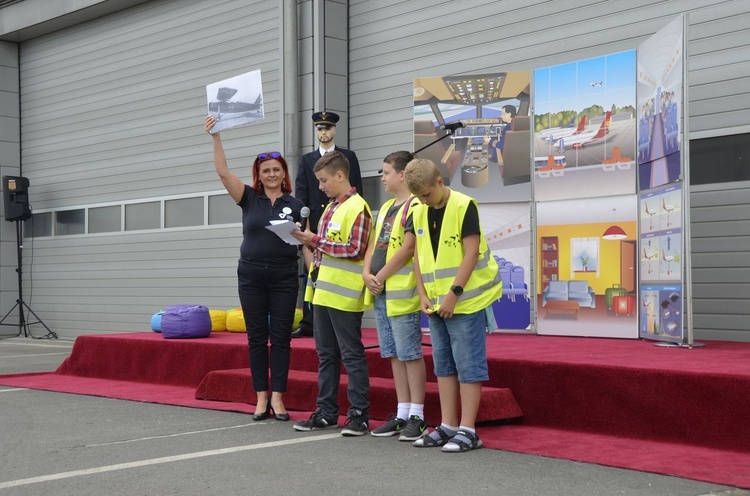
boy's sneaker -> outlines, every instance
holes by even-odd
[[[399,441],[415,441],[427,434],[427,426],[425,421],[416,415],[412,415],[408,420],[400,434]]]
[[[370,432],[372,436],[379,437],[387,437],[396,435],[402,432],[407,423],[404,419],[397,418],[395,414],[391,414],[385,424],[375,429]]]
[[[353,416],[348,418],[344,427],[340,433],[344,436],[361,436],[367,433],[369,429],[368,422],[364,416],[359,415],[357,416]]]
[[[329,419],[324,417],[319,408],[310,417],[308,420],[301,421],[295,424],[293,428],[298,431],[308,431],[334,428],[338,428],[337,419]]]

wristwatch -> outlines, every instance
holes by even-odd
[[[462,286],[454,285],[455,286],[451,286],[450,290],[457,296],[461,296],[463,294],[464,290]]]

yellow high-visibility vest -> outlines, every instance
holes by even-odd
[[[436,311],[453,284],[464,255],[461,233],[464,217],[470,203],[476,204],[475,200],[465,194],[452,190],[445,212],[440,234],[440,245],[436,261],[434,254],[429,231],[428,210],[426,206],[414,210],[413,219],[416,238],[416,244],[422,279],[426,292]],[[484,309],[502,296],[502,284],[497,263],[489,249],[480,226],[479,257],[469,279],[465,285],[463,294],[459,296],[454,310],[454,314],[470,314]]]
[[[323,252],[316,282],[313,287],[312,277],[308,277],[308,281],[305,293],[305,301],[339,310],[356,312],[363,311],[369,307],[365,302],[365,288],[362,276],[363,260],[355,261],[347,258],[331,257]],[[326,239],[338,243],[344,243],[348,240],[355,221],[362,211],[370,212],[369,206],[361,196],[357,194],[349,198],[338,206],[327,226],[324,227]],[[332,208],[330,202],[326,209]],[[311,263],[310,272],[314,269]]]
[[[413,267],[413,255],[407,262],[387,279],[385,296],[387,316],[396,316],[408,314],[420,310],[420,301],[417,289],[416,277]],[[394,218],[394,223],[391,230],[390,239],[386,253],[386,264],[403,246],[405,234],[404,223],[409,210],[421,204],[414,197],[410,197],[398,210]],[[381,207],[376,223],[374,235],[379,237],[387,212],[395,202],[395,198],[388,201]],[[371,300],[371,295],[367,291],[367,301]],[[373,252],[375,248],[373,244]]]

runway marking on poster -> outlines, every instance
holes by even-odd
[[[39,483],[97,474],[147,466],[183,461],[206,457],[237,453],[247,451],[327,440],[336,438],[344,439],[339,432],[332,434],[262,443],[190,453],[185,454],[103,466],[65,472],[36,477],[0,482],[0,489],[23,486]]]

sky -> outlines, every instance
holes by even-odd
[[[636,59],[636,50],[628,51],[535,70],[533,87],[535,114],[539,115],[544,113],[565,110],[575,110],[579,112],[595,104],[609,109],[613,104],[618,107],[630,105],[635,107]],[[600,82],[602,86],[591,86]]]

